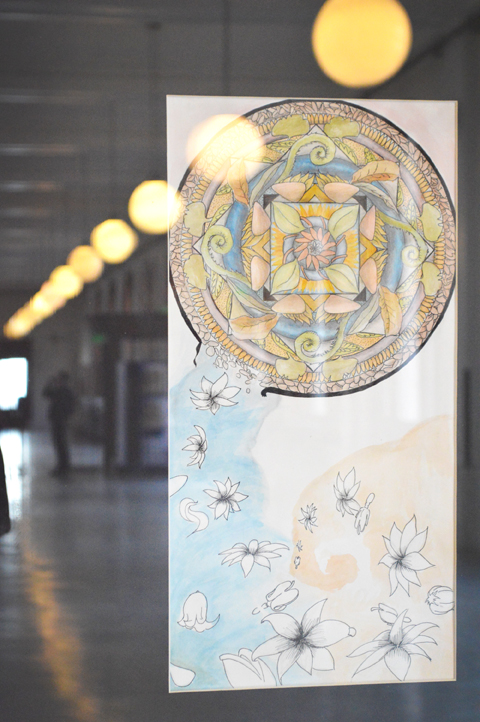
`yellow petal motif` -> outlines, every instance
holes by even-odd
[[[243,316],[230,320],[230,324],[234,335],[241,340],[260,340],[264,339],[276,324],[279,317],[275,314],[267,314],[257,318],[253,318],[249,316]]]
[[[324,126],[324,130],[327,136],[340,139],[346,137],[356,137],[359,133],[359,124],[355,121],[339,116],[334,118]]]
[[[188,280],[189,284],[203,290],[207,288],[207,274],[204,267],[203,261],[201,256],[197,254],[193,254],[184,264],[184,272]]]
[[[334,360],[327,361],[323,364],[322,371],[326,379],[330,381],[341,381],[345,375],[353,372],[357,364],[357,359],[340,357]]]
[[[187,206],[184,217],[184,225],[192,234],[194,236],[201,237],[203,230],[203,226],[206,220],[206,210],[204,204],[200,201],[191,203]]]
[[[436,242],[440,235],[442,230],[441,213],[439,209],[431,204],[425,202],[424,204],[420,218],[422,224],[425,238],[429,241]]]
[[[441,277],[441,271],[436,265],[430,262],[425,262],[422,267],[422,276],[421,280],[424,286],[426,295],[429,296],[434,296],[440,289],[442,284]]]
[[[391,335],[395,335],[399,333],[401,329],[402,319],[402,310],[397,295],[384,286],[379,286],[379,301],[382,318],[384,322],[385,330],[387,336]]]
[[[291,137],[303,135],[307,133],[309,129],[309,122],[300,115],[293,115],[289,117],[281,119],[275,124],[272,130],[272,135],[277,136],[285,135]]]
[[[302,376],[303,376],[307,368],[305,363],[296,360],[292,358],[286,359],[277,359],[275,366],[279,375],[290,380],[296,380]]]
[[[399,175],[399,167],[395,162],[387,160],[380,161],[372,161],[354,173],[352,177],[353,183],[361,182],[384,181],[395,180]]]

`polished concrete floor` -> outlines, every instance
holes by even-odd
[[[353,687],[218,693],[167,694],[167,546],[166,483],[164,479],[107,478],[88,463],[99,459],[88,449],[76,447],[74,460],[80,467],[65,484],[47,474],[54,461],[46,437],[3,432],[0,441],[5,456],[14,530],[0,541],[0,722],[215,722],[443,722],[480,722],[480,572],[476,563],[461,563],[459,575],[458,682],[445,684],[403,684]]]

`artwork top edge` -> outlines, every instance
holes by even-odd
[[[444,315],[455,286],[456,252],[455,210],[446,185],[430,156],[396,124],[354,101],[290,99],[255,108],[222,128],[191,162],[179,186],[181,212],[170,232],[170,265],[172,286],[183,317],[194,334],[213,354],[257,380],[264,391],[300,396],[336,395],[362,391],[400,370],[426,343]]]

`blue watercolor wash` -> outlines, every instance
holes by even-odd
[[[198,364],[170,393],[170,422],[171,476],[189,475],[186,485],[170,499],[170,633],[171,661],[175,664],[195,671],[196,677],[189,689],[230,689],[220,656],[226,653],[237,653],[242,646],[253,649],[275,633],[268,624],[260,625],[260,616],[251,615],[253,608],[262,604],[272,585],[269,570],[256,564],[245,579],[240,564],[222,565],[221,553],[239,542],[247,544],[252,540],[287,543],[291,551],[283,550],[281,558],[272,560],[272,566],[279,564],[288,569],[292,551],[291,541],[266,527],[262,520],[264,496],[264,480],[259,467],[252,458],[252,449],[263,421],[279,402],[276,396],[261,397],[259,385],[252,383],[250,393],[246,395],[246,387],[233,370],[226,371],[230,385],[239,386],[241,391],[233,400],[238,402],[236,406],[220,408],[215,416],[209,411],[197,410],[190,399],[190,389],[200,390],[203,375],[214,383],[223,373],[202,350],[197,360]],[[215,520],[208,506],[213,500],[203,489],[216,489],[214,480],[225,482],[228,476],[233,483],[241,482],[238,490],[249,497],[240,503],[241,511]],[[201,633],[181,627],[177,622],[182,616],[183,605],[188,596],[197,591],[203,592],[208,601],[208,620],[212,622],[220,613],[220,619],[216,626]],[[208,445],[206,457],[201,469],[196,466],[188,467],[191,452],[181,451],[190,435],[196,434],[195,424],[205,429]],[[187,522],[179,514],[179,504],[186,497],[199,502],[194,509],[208,514],[211,523],[204,531],[192,534],[196,524]],[[172,690],[179,689],[172,683]]]

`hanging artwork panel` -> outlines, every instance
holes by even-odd
[[[179,211],[170,232],[169,376],[170,404],[170,689],[182,691],[451,680],[455,678],[455,307],[456,235],[454,202],[456,178],[456,105],[448,102],[179,97],[168,98],[169,182],[179,190]]]

